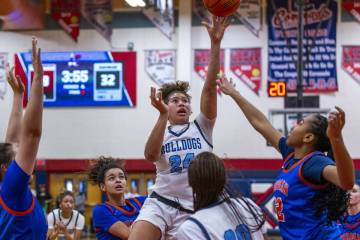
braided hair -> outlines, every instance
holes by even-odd
[[[327,212],[327,217],[328,221],[339,220],[342,215],[344,214],[347,209],[349,201],[349,197],[348,192],[329,182],[327,187],[317,192],[313,199],[316,207],[316,215],[319,216],[324,212]],[[316,142],[314,146],[314,149],[325,153],[330,158],[334,159],[331,146],[330,141],[326,133],[328,125],[327,118],[319,114],[314,115],[315,120],[311,124],[311,131],[316,137]]]
[[[114,158],[101,156],[96,160],[95,164],[91,165],[89,170],[88,173],[88,179],[91,183],[96,184],[100,186],[100,184],[104,184],[105,180],[105,175],[107,171],[114,168],[118,168],[122,170],[124,173],[126,179],[126,173],[125,171]]]
[[[265,221],[264,216],[261,211],[254,206],[245,198],[239,195],[239,198],[233,199],[239,203],[245,211],[249,212],[255,221],[255,224],[249,222],[240,212],[238,208],[231,199],[229,193],[229,188],[226,184],[226,172],[224,164],[222,160],[214,154],[210,152],[204,152],[197,155],[195,159],[191,163],[188,170],[189,185],[193,188],[194,210],[197,211],[221,200],[225,201],[231,209],[232,215],[239,224],[245,224],[251,232],[257,231],[261,228]]]

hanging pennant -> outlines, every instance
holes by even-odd
[[[151,6],[151,5],[143,9],[144,14],[167,38],[171,40],[173,35],[175,31],[174,22],[174,15],[173,0],[160,0],[155,2],[155,5]]]
[[[195,49],[194,52],[194,69],[197,74],[201,79],[205,81],[206,79],[208,69],[208,65],[210,60],[210,50],[208,49]],[[220,71],[219,75],[223,75],[225,68],[225,53],[224,49],[221,49],[220,54]],[[218,88],[217,90],[219,95],[221,95],[221,90]]]
[[[84,0],[83,2],[82,13],[89,23],[94,26],[94,27],[107,41],[111,42],[112,30],[112,1],[110,0]]]
[[[193,0],[193,8],[192,6],[193,11],[200,19],[202,21],[210,22],[211,18],[211,15],[205,7],[203,1],[204,0]]]
[[[348,73],[356,82],[360,84],[360,46],[343,46],[342,69],[343,67],[344,71]]]
[[[360,1],[358,0],[342,0],[342,7],[349,13],[359,22],[360,22]]]
[[[258,95],[261,84],[261,48],[246,48],[242,49],[230,49],[230,68],[232,72],[254,92]]]
[[[176,54],[176,50],[145,50],[145,70],[151,79],[159,86],[169,82],[172,82],[176,80],[175,74]]]
[[[238,9],[234,14],[245,26],[247,28],[256,36],[258,37],[261,29],[261,9],[260,0],[242,0]]]
[[[54,20],[59,23],[60,26],[64,29],[66,33],[72,37],[73,40],[77,42],[78,34],[79,36],[80,13],[80,0],[52,0],[51,3],[51,15]]]
[[[6,73],[6,65],[8,61],[8,54],[6,53],[0,53],[0,99],[3,100],[6,93],[7,88]]]

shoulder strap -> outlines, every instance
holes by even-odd
[[[112,207],[105,203],[101,204],[103,205],[110,211],[112,215],[114,215],[114,211]]]
[[[77,214],[74,226],[76,228],[79,216],[80,212],[79,214],[79,211],[77,211]]]
[[[54,226],[56,223],[56,217],[54,211],[54,210],[50,213],[52,213],[54,220]]]

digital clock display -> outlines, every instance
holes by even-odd
[[[136,102],[136,53],[132,52],[45,52],[41,55],[44,71],[44,106],[50,107],[63,106],[135,106]],[[16,74],[20,75],[26,86],[26,93],[29,98],[31,83],[28,79],[32,79],[34,74],[33,67],[31,63],[31,55],[28,53],[20,53],[15,56],[15,64]]]
[[[287,94],[286,82],[270,82],[269,80],[268,85],[268,96],[271,97],[285,97]]]

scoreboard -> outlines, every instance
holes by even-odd
[[[44,75],[43,81],[44,89],[44,106],[49,107],[110,106],[128,106],[132,107],[136,105],[136,52],[110,52],[104,51],[94,52],[76,51],[74,52],[45,52],[41,53],[41,58],[43,63]],[[34,73],[30,53],[18,53],[15,57],[15,70],[17,75],[20,75],[26,87],[26,97],[24,102],[25,106],[30,94],[31,83]]]

